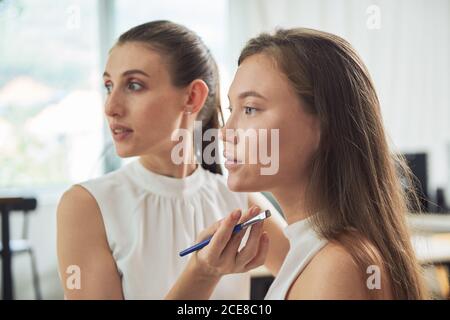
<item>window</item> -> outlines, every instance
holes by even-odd
[[[97,3],[93,1],[76,1],[24,0],[20,1],[0,0],[0,96],[0,190],[28,189],[33,190],[63,185],[89,178],[102,169],[100,158],[103,147],[103,123],[98,46],[98,16]]]
[[[226,92],[230,79],[227,66],[226,33],[227,1],[194,0],[188,3],[182,0],[173,0],[164,2],[131,0],[100,0],[96,1],[82,0],[66,1],[0,0],[0,95],[0,192],[64,188],[73,183],[93,178],[120,165],[105,125],[103,113],[103,95],[102,74],[108,50],[118,36],[129,28],[148,21],[166,19],[186,25],[200,35],[215,57],[220,69],[223,101],[226,106]],[[189,10],[193,10],[192,14],[185,14]]]

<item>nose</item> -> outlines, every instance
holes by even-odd
[[[125,108],[124,108],[122,99],[120,95],[120,92],[116,91],[113,90],[107,97],[106,101],[105,102],[105,107],[104,111],[107,116],[112,117],[122,117],[124,116]]]

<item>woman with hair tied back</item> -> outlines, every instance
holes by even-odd
[[[166,296],[184,269],[195,286],[188,289],[191,298],[248,299],[250,295],[250,277],[247,271],[263,264],[276,276],[290,245],[282,230],[285,222],[266,198],[259,194],[236,193],[229,190],[218,163],[208,164],[202,160],[205,143],[195,150],[193,141],[183,141],[188,147],[182,157],[188,160],[180,164],[172,162],[171,153],[178,141],[171,141],[172,134],[179,129],[188,130],[191,134],[195,131],[194,121],[201,121],[201,134],[211,128],[218,129],[221,114],[218,70],[211,53],[195,33],[183,26],[167,21],[153,21],[135,27],[122,34],[110,51],[104,74],[104,82],[107,93],[105,112],[119,157],[137,156],[138,159],[109,174],[73,186],[61,197],[57,214],[57,246],[60,276],[66,299],[160,299]],[[211,278],[212,272],[202,273],[208,266],[196,259],[227,243],[227,252],[240,250],[229,263],[234,268],[223,268],[219,276],[238,271],[242,273]],[[231,236],[216,243],[225,228],[250,218],[258,213],[259,207],[272,210],[273,217],[266,222],[251,227],[245,246],[240,246],[244,232]],[[191,255],[191,259],[178,256],[179,252],[193,244],[200,231],[211,225],[216,229],[221,226],[211,244],[200,253]],[[80,273],[80,286],[74,289],[66,285],[71,275],[65,272],[72,266],[77,266]],[[202,284],[203,279],[207,279],[204,290],[190,290]],[[175,286],[175,291],[184,294],[183,287]]]

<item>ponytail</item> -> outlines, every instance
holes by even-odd
[[[205,169],[213,173],[222,175],[223,173],[221,165],[217,162],[213,162],[212,164],[207,164],[203,158],[204,152],[206,147],[212,143],[214,146],[213,151],[214,149],[214,154],[211,155],[215,160],[218,155],[216,153],[219,149],[219,142],[216,136],[213,142],[206,141],[202,138],[201,152],[200,158],[201,162],[201,166]],[[204,133],[209,129],[219,129],[220,125],[219,120],[219,115],[223,125],[224,120],[222,111],[220,105],[220,99],[217,105],[208,121],[206,121],[202,127],[202,137]]]

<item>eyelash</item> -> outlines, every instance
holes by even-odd
[[[137,92],[143,89],[143,86],[139,83],[134,81],[130,81],[127,85],[127,89],[128,89],[132,91]],[[110,82],[104,84],[105,88],[106,88],[107,94],[110,94],[112,89],[112,83],[108,83]],[[133,85],[138,85],[139,87],[138,89],[134,89],[134,91],[130,86]]]
[[[127,88],[132,91],[140,91],[143,87],[142,85],[137,82],[132,81],[128,83]],[[134,90],[130,88],[130,85],[138,85],[139,87],[139,89]]]
[[[111,93],[112,85],[111,83],[105,83],[104,86],[106,90],[106,93],[109,95]]]
[[[250,115],[251,113],[246,112],[248,111],[253,111],[255,112],[259,110],[255,108],[250,106],[245,106],[243,107],[245,115]],[[230,112],[231,114],[233,109],[231,106],[230,106],[229,105],[228,109]]]
[[[250,110],[254,112],[258,111],[257,110],[256,108],[249,106],[245,106],[244,109],[244,113],[246,114],[250,114],[252,113],[247,113],[248,110]]]

